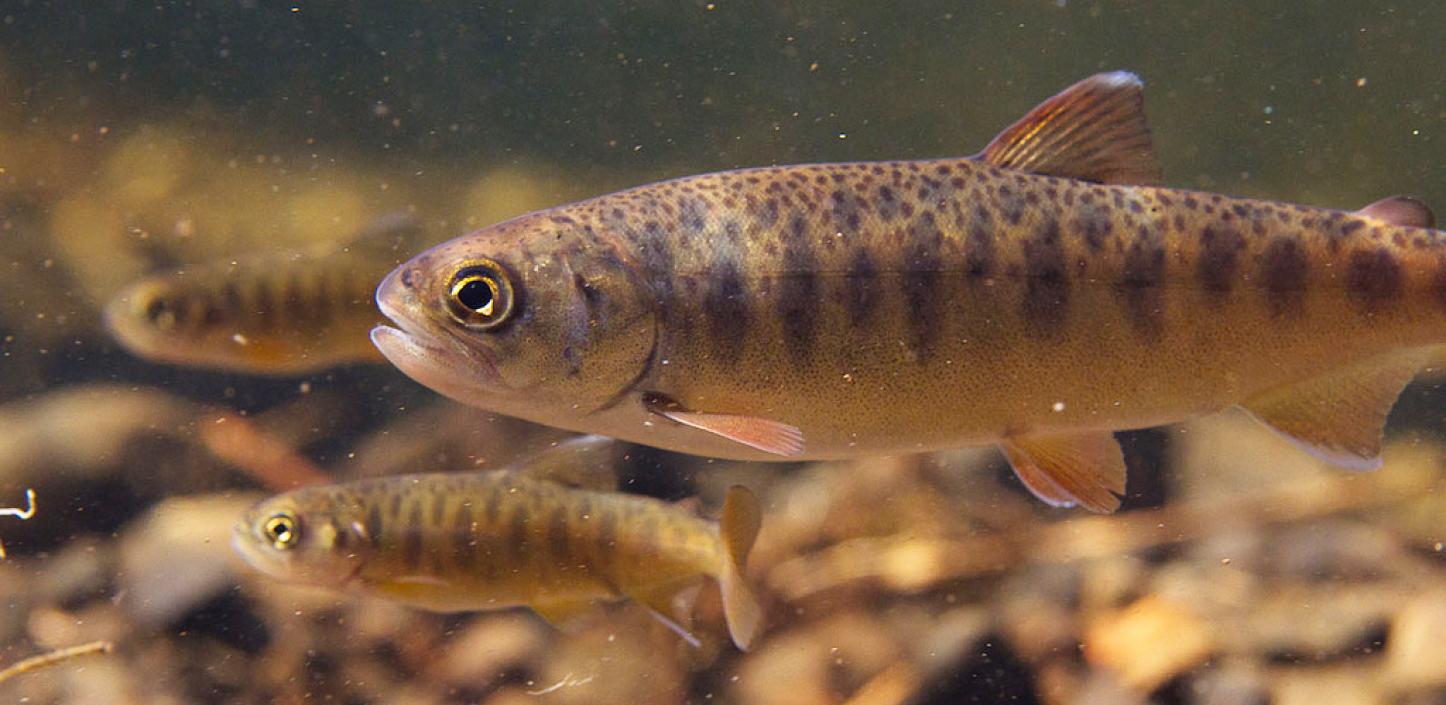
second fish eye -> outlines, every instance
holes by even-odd
[[[511,306],[511,287],[504,270],[498,264],[488,261],[484,261],[459,270],[452,278],[447,291],[447,302],[452,315],[460,322],[470,327],[484,329],[498,325],[509,315]]]
[[[275,549],[282,550],[290,548],[299,541],[299,532],[295,518],[288,513],[283,512],[269,517],[262,527],[266,537]]]

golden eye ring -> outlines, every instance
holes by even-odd
[[[497,326],[506,321],[511,314],[513,306],[513,291],[510,278],[502,265],[490,260],[477,260],[457,270],[451,278],[446,291],[446,299],[448,310],[457,321],[475,330],[486,330]]]
[[[281,512],[267,518],[262,527],[264,535],[271,543],[275,549],[284,550],[292,548],[299,542],[300,536],[299,524],[294,516],[287,512]]]

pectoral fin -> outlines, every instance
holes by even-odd
[[[643,402],[649,411],[684,425],[706,431],[741,444],[766,452],[787,457],[802,455],[804,445],[802,433],[797,427],[768,419],[741,415],[700,412],[687,409],[671,398],[658,394],[649,394],[644,396]]]
[[[1118,509],[1125,488],[1126,470],[1121,450],[1113,435],[1106,430],[1068,433],[1034,434],[1010,437],[999,444],[1019,479],[1036,497],[1051,505],[1064,507],[1078,505],[1096,513],[1109,513]]]
[[[588,435],[568,438],[521,461],[517,466],[517,474],[534,479],[557,483],[576,488],[608,491],[617,489],[615,466],[618,445],[615,440],[604,436]]]
[[[1268,391],[1249,400],[1242,405],[1259,420],[1317,458],[1338,466],[1355,470],[1372,470],[1380,466],[1381,443],[1385,423],[1390,410],[1401,391],[1425,362],[1425,352],[1411,351],[1350,366],[1331,374]]]

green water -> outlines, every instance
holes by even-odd
[[[760,487],[777,550],[758,555],[754,578],[771,597],[769,637],[747,657],[719,642],[716,606],[699,605],[705,648],[692,650],[636,612],[609,613],[556,633],[523,613],[437,617],[322,594],[279,591],[232,560],[225,544],[232,509],[260,493],[263,480],[197,441],[222,411],[244,413],[304,459],[339,477],[493,466],[542,432],[442,407],[433,395],[385,367],[358,366],[281,379],[173,367],[134,358],[108,338],[99,309],[123,285],[145,274],[264,249],[335,240],[383,213],[412,211],[437,241],[522,211],[669,176],[763,164],[969,155],[1040,100],[1095,71],[1125,69],[1140,73],[1166,184],[1347,209],[1400,193],[1446,208],[1446,4],[1438,2],[1015,2],[271,3],[267,2],[73,3],[13,0],[0,8],[0,505],[23,506],[26,488],[38,495],[33,518],[0,517],[0,663],[100,638],[118,649],[0,683],[0,699],[43,703],[150,702],[845,702],[1436,703],[1446,701],[1446,661],[1422,644],[1446,630],[1441,396],[1428,379],[1407,390],[1387,432],[1403,453],[1376,476],[1350,481],[1264,455],[1195,477],[1179,429],[1125,435],[1133,510],[1099,524],[1028,501],[991,454],[829,468],[711,463],[639,448],[624,469],[625,491],[715,501],[727,481]],[[1044,537],[1142,536],[1131,512],[1163,511],[1219,496],[1202,528],[1175,514],[1179,537],[1049,559],[985,541],[1028,546]],[[1205,651],[1178,648],[1181,664],[1147,677],[1112,668],[1108,634],[1128,634],[1128,615],[1158,615],[1155,597],[1183,607],[1156,622],[1161,654],[1201,633]],[[1290,486],[1346,481],[1342,510]],[[832,583],[826,557],[849,554],[866,576]],[[1225,508],[1281,496],[1239,515]],[[168,543],[162,524],[188,537]]]

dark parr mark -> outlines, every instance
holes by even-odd
[[[667,237],[658,223],[650,220],[644,227],[642,236],[637,244],[639,253],[639,260],[648,281],[652,282],[655,295],[660,302],[670,301],[674,279],[675,257],[672,248],[671,238]],[[667,318],[666,308],[660,308],[660,316]]]
[[[570,568],[573,562],[569,554],[568,527],[567,515],[564,508],[557,508],[549,515],[548,526],[548,546],[549,554],[555,565],[561,566],[565,569]]]
[[[1197,263],[1197,275],[1211,302],[1215,304],[1223,304],[1228,297],[1235,283],[1240,255],[1245,246],[1244,238],[1233,228],[1224,228],[1217,226],[1207,226],[1200,234],[1200,252]]]
[[[1383,247],[1372,250],[1360,250],[1353,253],[1348,266],[1346,282],[1349,295],[1369,312],[1378,311],[1392,303],[1400,296],[1403,284],[1403,276],[1401,264],[1393,254]]]
[[[707,224],[708,209],[707,204],[701,197],[693,196],[684,196],[679,199],[678,209],[680,225],[694,236],[701,236]]]
[[[705,298],[706,314],[709,333],[715,351],[724,362],[736,363],[741,356],[750,322],[748,304],[745,294],[743,277],[739,264],[730,258],[718,264]]]
[[[1044,332],[1054,332],[1063,326],[1068,313],[1069,283],[1066,265],[1066,257],[1057,222],[1051,219],[1042,224],[1035,236],[1023,243],[1025,288],[1023,311],[1025,319],[1038,330]]]
[[[463,502],[453,519],[453,536],[454,550],[457,562],[460,567],[467,568],[474,566],[477,561],[477,543],[473,535],[473,524],[471,507],[469,503]]]
[[[1103,207],[1088,207],[1083,209],[1075,225],[1089,250],[1093,254],[1099,253],[1104,247],[1113,231],[1113,222],[1107,209]]]
[[[596,570],[604,570],[609,567],[616,552],[617,525],[620,518],[612,506],[604,505],[594,516],[596,527],[594,539],[592,568]]]
[[[784,271],[779,285],[776,309],[785,334],[785,345],[796,367],[805,367],[811,356],[816,342],[819,287],[818,262],[803,217],[795,215],[784,250]]]
[[[992,276],[996,265],[996,250],[993,229],[993,220],[988,211],[981,206],[976,209],[974,220],[969,229],[965,248],[965,272],[971,284]]]
[[[1165,249],[1160,239],[1142,228],[1142,232],[1126,253],[1123,272],[1116,286],[1116,293],[1134,330],[1146,338],[1157,338],[1163,329],[1164,313],[1163,284],[1166,264]]]
[[[861,249],[856,251],[849,266],[848,275],[842,282],[846,288],[844,300],[847,307],[850,322],[853,327],[860,327],[869,323],[878,309],[880,303],[878,299],[881,293],[878,280],[879,273],[877,267],[868,251]]]
[[[1013,225],[1017,225],[1022,221],[1025,208],[1025,199],[1011,187],[1006,185],[1000,185],[996,193],[996,203],[1003,218]]]
[[[404,524],[403,564],[410,570],[416,570],[420,567],[423,550],[423,519],[422,502],[418,500],[411,504],[411,510]]]
[[[939,336],[945,302],[938,289],[942,279],[941,248],[943,237],[931,214],[926,213],[910,226],[910,243],[906,252],[905,269],[902,279],[903,292],[908,306],[907,318],[910,348],[920,362],[925,361],[932,355]]]
[[[1264,290],[1272,317],[1298,314],[1303,305],[1309,270],[1309,261],[1298,240],[1292,237],[1276,237],[1267,247],[1261,261],[1260,276],[1264,283]]]
[[[373,502],[365,517],[364,525],[369,541],[374,548],[379,547],[384,526],[382,516],[381,507],[375,502]]]

